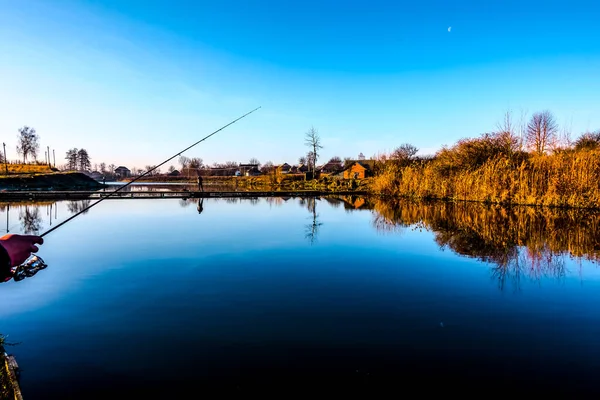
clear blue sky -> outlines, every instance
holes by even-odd
[[[600,5],[595,1],[367,1],[302,1],[293,5],[283,1],[171,1],[64,0],[58,1],[0,0],[0,133],[10,158],[15,158],[17,128],[26,124],[37,128],[43,148],[56,149],[57,163],[63,163],[66,150],[72,147],[87,148],[93,163],[106,162],[130,167],[155,164],[256,106],[263,108],[185,154],[211,163],[232,160],[246,163],[252,156],[264,161],[293,163],[307,151],[302,136],[313,125],[323,138],[322,162],[334,155],[356,157],[360,151],[368,157],[409,141],[421,149],[421,154],[430,154],[461,139],[492,130],[508,108],[518,115],[548,109],[554,112],[560,124],[570,126],[575,137],[585,130],[600,129]]]

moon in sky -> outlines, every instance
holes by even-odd
[[[449,28],[448,26],[448,31],[450,34],[452,27],[451,26]]]

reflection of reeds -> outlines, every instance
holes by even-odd
[[[600,263],[600,213],[587,210],[522,207],[507,208],[479,203],[419,202],[400,200],[392,202],[375,199],[374,206],[376,211],[373,221],[375,228],[384,232],[404,230],[410,227],[421,226],[434,232],[436,242],[443,248],[449,248],[459,254],[480,259],[494,264],[494,275],[502,282],[509,280],[518,281],[522,274],[534,279],[545,277],[561,278],[565,276],[565,257],[569,256]]]

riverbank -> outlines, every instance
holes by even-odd
[[[18,366],[13,356],[7,354],[1,344],[0,347],[0,400],[21,400],[23,399],[18,381]]]
[[[58,190],[90,190],[99,189],[103,187],[101,183],[93,179],[82,173],[76,172],[69,172],[65,173],[57,172],[55,173],[28,174],[0,176],[0,191],[22,191],[43,190],[47,191]]]
[[[487,149],[479,154],[471,147],[463,149],[461,144],[454,148],[443,150],[432,159],[397,161],[393,160],[380,163],[379,170],[370,188],[373,194],[394,198],[433,199],[456,201],[472,201],[484,203],[507,205],[522,205],[600,209],[600,150],[567,150],[548,155],[536,155],[523,152],[510,152],[490,153]]]

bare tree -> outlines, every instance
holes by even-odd
[[[250,158],[249,163],[250,164],[257,164],[255,165],[260,166],[260,162],[257,158],[254,157]]]
[[[169,173],[173,173],[175,171],[175,167],[172,165],[170,165],[168,169],[168,170]]]
[[[203,165],[203,159],[201,158],[196,157],[190,159],[188,165],[189,168],[197,169],[202,167]]]
[[[191,160],[187,157],[182,155],[183,156],[180,156],[178,160],[180,164],[182,169],[183,169],[187,168]]]
[[[418,151],[417,147],[413,145],[408,143],[404,143],[398,147],[392,152],[391,157],[392,159],[401,160],[409,160],[414,157]]]
[[[504,115],[501,121],[496,124],[496,132],[493,133],[490,138],[494,141],[496,145],[503,149],[504,153],[508,155],[512,155],[515,152],[522,149],[522,135],[517,133],[517,126],[514,121],[513,115],[511,110],[507,110]]]
[[[301,156],[300,158],[299,156],[298,163],[304,165],[308,162],[307,161],[305,156]]]
[[[106,171],[106,165],[103,161],[101,164],[100,162],[100,171],[101,173],[105,173]]]
[[[262,173],[270,173],[273,169],[274,166],[272,162],[271,161],[267,161],[262,165],[261,170]]]
[[[558,126],[552,113],[546,110],[538,113],[534,113],[527,125],[526,138],[526,142],[531,150],[538,154],[543,154],[552,146],[556,139],[558,131]]]
[[[35,129],[27,126],[24,126],[17,131],[19,132],[18,139],[18,144],[16,149],[18,154],[22,155],[24,163],[26,163],[28,157],[31,156],[35,159],[37,158],[37,153],[39,149],[39,137],[36,133]]]
[[[312,166],[312,170],[314,173],[315,168],[319,155],[318,151],[324,147],[321,144],[321,139],[319,134],[317,130],[312,126],[305,134],[305,145],[311,149],[310,154],[309,152],[311,158],[309,162]]]
[[[565,122],[558,136],[554,150],[567,149],[572,147],[574,143],[572,139],[572,117],[569,122]]]
[[[109,167],[109,172],[112,174],[114,174],[116,167],[116,165],[115,164],[111,164],[107,167]]]
[[[315,166],[315,162],[314,164],[315,159],[314,154],[312,151],[309,151],[306,156],[307,163],[306,165],[309,171],[313,170],[314,172]]]

